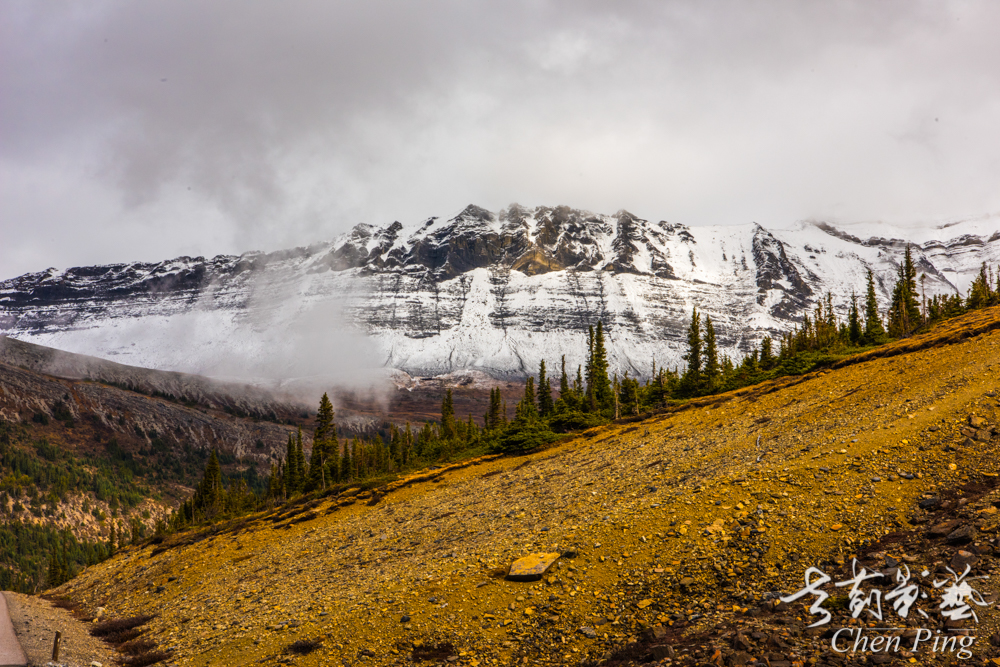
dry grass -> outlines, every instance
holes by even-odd
[[[124,618],[113,619],[95,624],[89,633],[93,636],[107,638],[133,630],[147,623],[155,617],[152,615],[141,615]]]
[[[130,656],[136,656],[151,652],[156,648],[156,643],[148,639],[137,639],[121,643],[116,649],[121,653]]]
[[[321,646],[322,642],[318,640],[299,640],[287,646],[287,651],[301,655],[306,655],[313,652]]]
[[[124,667],[144,667],[165,661],[170,658],[171,654],[165,651],[153,651],[139,655],[126,657],[117,662]]]

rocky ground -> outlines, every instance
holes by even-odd
[[[961,630],[938,609],[954,571],[984,578],[996,568],[1000,400],[1000,312],[993,308],[840,369],[748,388],[639,421],[591,430],[542,453],[429,472],[383,493],[353,491],[206,533],[130,550],[85,572],[58,591],[90,607],[105,606],[114,617],[155,612],[148,634],[180,665],[395,665],[423,661],[461,665],[562,664],[875,664],[956,662],[958,639],[908,650],[920,629],[974,634],[972,665],[1000,656],[990,640],[1000,628],[995,581],[983,578],[963,580],[980,597],[970,604],[979,622],[959,618]],[[864,610],[853,620],[849,586],[832,585],[852,577],[854,556],[868,574],[879,570],[885,595],[898,585],[895,573],[910,571],[918,595],[907,618],[900,618],[889,598],[882,600],[882,620]],[[779,599],[803,588],[806,569],[813,565],[829,576],[831,623],[810,630],[812,595],[787,603]],[[831,629],[863,626],[868,634],[901,635],[899,651],[835,651]],[[503,578],[513,560],[538,551],[564,554],[539,582],[516,582]]]

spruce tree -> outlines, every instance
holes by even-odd
[[[861,326],[856,293],[852,291],[851,300],[851,305],[848,320],[848,338],[851,344],[855,346],[860,344],[863,334]]]
[[[538,416],[538,411],[536,403],[534,383],[534,378],[529,376],[526,382],[524,394],[522,401],[517,406],[518,417],[527,420],[535,420]]]
[[[560,394],[560,398],[565,398],[570,391],[569,380],[566,371],[565,355],[562,355],[561,360]]]
[[[595,390],[594,365],[594,329],[592,325],[588,327],[588,354],[585,368],[586,390],[584,406],[587,411],[596,412],[597,408],[597,402]]]
[[[688,334],[688,351],[682,358],[687,361],[687,369],[681,380],[681,390],[688,395],[694,395],[702,385],[702,339],[700,331],[700,317],[695,307],[692,312],[692,316]]]
[[[613,409],[614,394],[608,372],[608,364],[605,346],[603,322],[599,320],[594,336],[591,369],[593,387],[592,394],[598,409],[606,411]]]
[[[491,390],[490,399],[490,404],[488,414],[488,429],[495,430],[500,428],[502,424],[502,396],[500,388],[497,387]]]
[[[773,343],[770,336],[766,336],[761,340],[760,364],[762,368],[766,370],[771,368],[774,362],[773,349]],[[732,363],[726,356],[722,365],[722,375],[725,376],[727,369],[732,370]]]
[[[291,433],[289,433],[288,438],[285,461],[285,486],[288,496],[294,495],[299,484],[298,471],[295,441]]]
[[[539,414],[543,419],[552,414],[554,407],[549,378],[547,378],[545,361],[541,359],[539,371],[539,377],[538,398]]]
[[[991,282],[987,274],[986,262],[982,262],[980,273],[973,282],[968,295],[966,306],[969,310],[989,306],[992,300],[992,296],[990,284]]]
[[[211,516],[218,512],[224,498],[224,491],[222,483],[221,470],[216,450],[214,448],[211,453],[203,475],[203,478],[194,496],[194,509],[203,516]]]
[[[320,400],[316,420],[316,425],[314,433],[314,441],[323,441],[332,436],[335,428],[333,423],[334,417],[334,411],[330,400],[327,393],[324,393]]]
[[[400,432],[395,424],[390,424],[389,445],[389,449],[388,454],[391,460],[395,462],[398,466],[400,462]]]
[[[325,489],[327,484],[326,476],[327,464],[331,447],[331,439],[335,438],[334,412],[327,393],[324,393],[320,401],[316,419],[316,425],[313,437],[313,444],[309,468],[309,477],[307,485],[307,490]]]
[[[910,246],[906,247],[904,261],[899,267],[897,273],[897,281],[894,287],[889,315],[888,334],[896,338],[909,337],[920,324],[920,310],[916,295],[916,271],[913,264]]]
[[[878,310],[878,305],[875,291],[873,274],[870,268],[867,272],[867,280],[865,310],[865,321],[864,340],[868,345],[880,344],[885,341],[886,334]]]
[[[705,347],[704,390],[709,393],[716,391],[719,385],[721,372],[719,364],[715,331],[710,316],[706,316],[704,341]]]
[[[457,435],[452,390],[448,388],[442,401],[441,416],[441,420],[442,438],[448,441],[456,440]]]
[[[302,427],[298,427],[295,446],[298,486],[296,492],[303,492],[308,474],[304,452]]]

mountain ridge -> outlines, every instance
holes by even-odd
[[[476,369],[498,378],[524,377],[546,358],[551,368],[565,353],[570,370],[583,361],[581,342],[589,326],[603,320],[610,336],[609,357],[613,370],[643,377],[656,364],[681,366],[684,334],[693,307],[713,317],[722,352],[738,358],[766,335],[774,336],[795,326],[823,294],[832,291],[837,312],[845,315],[851,291],[862,292],[866,270],[874,271],[879,300],[885,306],[907,241],[892,234],[858,236],[856,226],[810,221],[789,229],[768,229],[757,223],[724,227],[694,227],[640,218],[623,209],[609,216],[562,206],[529,208],[513,205],[496,213],[471,204],[450,220],[433,217],[405,225],[397,221],[382,227],[362,223],[334,240],[286,250],[203,257],[36,272],[0,282],[0,334],[84,354],[118,358],[132,365],[226,377],[301,381],[370,378],[374,369],[389,369],[417,376]],[[1000,264],[1000,234],[990,217],[955,223],[913,246],[918,273],[927,274],[927,295],[965,292],[982,263]],[[311,348],[315,358],[307,365],[301,359]],[[919,229],[913,237],[929,237],[931,232]]]

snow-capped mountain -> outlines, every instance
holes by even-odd
[[[625,211],[605,216],[564,207],[530,209],[513,205],[497,214],[472,205],[450,220],[432,218],[410,226],[395,222],[385,227],[362,224],[334,241],[285,251],[76,268],[43,271],[0,282],[0,334],[69,351],[103,357],[138,366],[241,378],[318,378],[348,382],[377,367],[428,376],[476,369],[498,378],[534,374],[542,358],[555,373],[562,355],[573,372],[584,356],[586,328],[602,319],[609,332],[609,358],[615,370],[645,376],[656,365],[678,366],[692,307],[712,317],[723,351],[737,358],[761,337],[790,329],[828,291],[844,314],[852,289],[863,295],[866,269],[874,270],[881,299],[886,302],[905,247],[911,242],[919,273],[926,274],[926,294],[966,293],[982,262],[1000,264],[1000,217],[991,216],[905,231],[884,225],[837,225],[807,221],[788,229],[767,229],[757,224],[696,227],[644,220]]]

